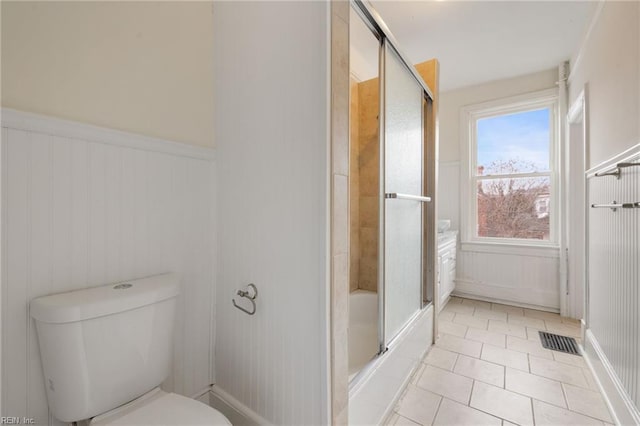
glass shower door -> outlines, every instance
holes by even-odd
[[[383,238],[381,285],[384,298],[381,309],[384,316],[381,344],[387,345],[422,307],[422,281],[423,203],[428,200],[423,196],[423,90],[390,45],[385,42],[383,48],[383,86],[384,106],[382,110],[383,139],[382,143],[384,156],[381,162],[383,176],[381,188],[382,220],[381,238]]]

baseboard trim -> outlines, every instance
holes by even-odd
[[[594,375],[597,385],[604,396],[607,405],[614,418],[616,425],[636,425],[640,424],[640,411],[630,397],[622,384],[597,340],[590,329],[586,329],[585,340],[583,353],[586,363]]]
[[[495,303],[505,304],[525,308],[550,312],[559,313],[560,311],[559,307],[546,306],[541,304],[531,303],[516,300],[516,298],[501,297],[499,293],[505,294],[509,292],[522,293],[522,289],[510,289],[466,279],[456,278],[455,280],[456,286],[452,293],[453,297],[454,296]],[[545,295],[539,294],[538,297],[541,298]]]
[[[269,426],[273,425],[257,413],[231,395],[219,386],[214,384],[210,390],[210,405],[226,416],[234,426],[256,426],[263,425]]]
[[[211,391],[212,385],[210,385],[205,388],[195,393],[190,396],[191,399],[199,399]]]

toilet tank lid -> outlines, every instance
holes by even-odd
[[[80,321],[118,313],[138,308],[175,297],[179,294],[179,279],[177,274],[171,272],[139,279],[41,297],[32,300],[30,304],[30,314],[35,320],[46,323],[66,323]]]

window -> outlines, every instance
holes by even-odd
[[[462,211],[466,212],[467,222],[462,231],[463,242],[475,242],[538,245],[554,245],[556,239],[557,207],[556,190],[557,174],[555,146],[556,132],[557,90],[545,91],[463,108],[462,121],[464,127],[463,138],[463,151],[467,156],[462,172],[467,188],[463,188]]]

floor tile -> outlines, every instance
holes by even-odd
[[[424,363],[438,367],[447,370],[452,371],[458,356],[457,353],[448,351],[434,346],[430,350],[425,358]]]
[[[446,334],[442,334],[436,343],[436,346],[446,350],[474,357],[479,358],[481,352],[482,344],[478,342],[466,340],[459,337]]]
[[[546,331],[530,327],[526,327],[527,339],[528,340],[532,340],[537,342],[541,342],[540,337],[540,331]]]
[[[470,305],[481,309],[491,309],[491,303],[489,302],[477,300],[469,299],[462,299],[462,304]]]
[[[506,389],[555,405],[565,408],[567,407],[561,384],[559,382],[521,371],[509,368],[506,369],[505,387]]]
[[[441,404],[434,422],[433,425],[452,426],[474,426],[478,425],[495,426],[501,426],[501,420],[495,417],[477,410],[450,400],[444,398]]]
[[[417,385],[423,389],[454,400],[464,404],[468,404],[470,394],[472,388],[473,380],[429,365],[427,365]]]
[[[562,324],[563,323],[564,323],[576,326],[581,327],[581,322],[579,319],[575,319],[566,317],[561,317]]]
[[[603,398],[599,392],[594,391],[570,385],[563,385],[569,409],[582,414],[597,418],[606,422],[611,422],[613,421]]]
[[[485,384],[481,382],[475,382],[471,399],[470,406],[485,412],[510,421],[520,425],[533,425],[533,418],[531,406],[531,400],[527,397],[493,386]]]
[[[395,423],[388,423],[396,426],[422,426],[418,423],[414,422],[407,418],[399,415],[397,415],[397,417],[394,422]]]
[[[441,321],[453,321],[454,315],[455,317],[455,312],[442,310],[438,316],[438,319]]]
[[[453,303],[449,302],[443,309],[443,312],[450,312],[472,315],[475,309],[475,307],[468,305],[464,305],[460,303]]]
[[[442,398],[435,394],[422,389],[413,385],[409,385],[405,394],[398,405],[396,412],[401,416],[422,425],[430,425],[433,421]]]
[[[489,320],[488,329],[490,331],[498,332],[513,336],[522,338],[526,338],[526,331],[525,327],[518,325],[509,323],[503,321]]]
[[[476,309],[473,316],[481,318],[497,320],[507,322],[508,314],[504,312],[496,311],[488,309],[480,308],[476,307]]]
[[[505,334],[491,331],[482,330],[471,327],[468,328],[465,338],[471,340],[489,344],[490,345],[498,346],[504,348],[506,347],[506,338]]]
[[[507,322],[515,325],[519,325],[525,327],[530,327],[542,330],[546,330],[544,320],[535,318],[527,317],[520,315],[509,315]]]
[[[533,341],[512,336],[507,336],[507,349],[516,350],[516,351],[525,352],[534,355],[538,357],[552,360],[553,358],[550,350],[543,348],[540,342]]]
[[[466,325],[454,323],[449,321],[444,321],[440,320],[438,324],[439,332],[456,336],[461,337],[465,337],[468,328]]]
[[[488,320],[484,318],[476,317],[472,315],[460,314],[456,314],[453,321],[455,323],[486,330],[487,328],[487,324]]]
[[[483,345],[481,356],[481,359],[527,372],[529,371],[529,365],[528,358],[526,353],[505,349],[490,345]]]
[[[542,359],[532,355],[529,360],[531,373],[551,379],[581,387],[588,388],[588,384],[581,368],[562,363],[552,360]]]
[[[533,399],[533,409],[536,422],[536,426],[567,426],[571,425],[576,426],[585,426],[596,425],[603,426],[601,421],[558,407],[539,401]]]
[[[493,303],[491,309],[494,310],[507,313],[509,316],[514,315],[524,316],[524,310],[523,308],[507,305]]]
[[[587,368],[587,365],[582,356],[569,354],[555,351],[552,352],[553,356],[556,361],[572,365],[583,368]]]
[[[589,389],[594,390],[599,392],[599,387],[593,375],[589,369],[583,369],[583,373],[587,381]]]
[[[500,387],[504,387],[504,371],[506,367],[478,359],[460,355],[457,361],[453,371],[458,374]]]
[[[423,364],[421,365],[420,365],[414,373],[411,378],[410,383],[414,384],[418,384],[417,383],[421,376],[425,367],[425,365]]]
[[[581,337],[581,328],[576,326],[561,323],[549,322],[545,321],[546,325],[548,331],[552,333],[564,336],[575,337]]]
[[[524,308],[524,316],[528,317],[540,319],[547,321],[561,322],[561,318],[559,314],[550,312],[530,309]]]
[[[394,413],[389,416],[383,424],[386,426],[393,425],[395,425],[396,422],[399,416],[399,415],[394,412]]]
[[[563,335],[579,335],[580,322],[552,313],[452,297],[440,314],[440,338],[427,354],[393,415],[386,421],[388,425],[495,425],[509,426],[522,425],[602,425],[612,421],[604,400],[598,390],[596,382],[582,357],[544,349],[540,342],[538,330],[546,330]],[[360,410],[376,414],[380,408],[372,401],[351,408],[356,415]]]

